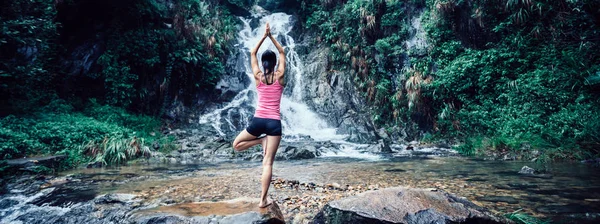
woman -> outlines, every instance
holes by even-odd
[[[284,50],[271,34],[268,22],[266,25],[266,32],[255,48],[251,52],[251,63],[258,94],[258,104],[253,118],[249,126],[236,137],[233,143],[233,148],[237,151],[242,151],[256,145],[261,144],[263,149],[263,170],[261,180],[261,195],[259,207],[264,208],[272,203],[267,199],[267,194],[270,184],[272,176],[272,167],[274,158],[280,143],[282,132],[280,116],[280,103],[283,89],[285,66],[285,55]],[[277,49],[279,54],[279,65],[275,71],[275,67],[277,60],[275,53],[269,50],[265,51],[262,55],[261,59],[264,71],[261,71],[258,65],[257,52],[263,42],[267,37],[273,42]],[[266,137],[259,138],[261,134],[266,134]]]

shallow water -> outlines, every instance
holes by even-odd
[[[571,213],[600,212],[600,175],[598,167],[575,163],[559,163],[550,165],[542,176],[525,176],[517,173],[525,165],[536,167],[535,164],[523,162],[502,162],[450,157],[444,158],[415,159],[401,158],[378,161],[366,161],[344,158],[318,159],[292,162],[276,161],[274,169],[274,179],[296,180],[300,183],[311,183],[322,185],[335,183],[341,186],[361,186],[365,188],[382,188],[396,186],[404,186],[426,188],[436,187],[464,197],[499,214],[510,213],[518,210],[543,218],[558,218]],[[260,163],[245,162],[233,164],[179,166],[163,167],[132,166],[114,170],[96,169],[77,170],[71,173],[82,175],[95,175],[94,178],[104,177],[118,179],[124,176],[135,180],[126,183],[115,185],[104,183],[98,185],[97,193],[108,193],[115,192],[140,194],[148,199],[169,198],[175,203],[229,199],[240,197],[257,197],[259,192]],[[279,191],[287,197],[295,192],[279,188],[272,188],[271,195],[276,198],[282,198]],[[110,176],[118,170],[119,175]]]
[[[291,222],[302,222],[297,219],[299,215],[310,218],[328,201],[356,194],[369,189],[378,189],[396,186],[404,186],[424,188],[439,188],[466,198],[498,215],[502,215],[518,211],[545,219],[561,220],[574,214],[600,213],[600,168],[578,163],[558,163],[550,165],[543,175],[527,176],[517,174],[523,165],[537,167],[534,163],[517,162],[487,161],[467,158],[447,157],[419,158],[391,158],[375,161],[335,157],[296,161],[276,161],[274,168],[274,187],[271,187],[270,194],[280,205],[287,220]],[[154,210],[163,211],[186,209],[172,206],[182,203],[217,201],[246,197],[257,198],[260,192],[259,181],[261,170],[261,162],[237,162],[205,165],[168,166],[164,165],[140,165],[128,166],[115,169],[80,169],[60,174],[69,178],[69,182],[56,185],[52,193],[33,198],[28,202],[45,208],[58,207],[64,208],[76,203],[92,199],[98,195],[109,193],[126,193],[135,194],[148,204],[165,205]],[[317,187],[310,190],[286,185],[291,182]],[[343,189],[327,189],[331,184]],[[19,189],[11,189],[15,194]],[[0,208],[1,212],[8,208]]]

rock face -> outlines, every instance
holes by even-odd
[[[460,222],[473,223],[506,223],[505,220],[492,216],[487,210],[476,205],[470,202],[440,190],[420,189],[416,189],[399,187],[367,192],[355,196],[328,203],[315,217],[314,223],[330,223],[334,224],[339,223],[407,223],[411,224],[430,223],[456,223]]]
[[[367,104],[350,79],[351,75],[337,71],[328,71],[329,65],[328,57],[329,49],[322,46],[312,46],[310,43],[305,45],[309,46],[298,50],[303,57],[305,64],[304,76],[303,82],[305,87],[303,91],[304,100],[309,107],[326,119],[329,124],[337,128],[339,133],[349,135],[348,140],[353,142],[368,143],[373,143],[380,138],[376,133],[372,122],[369,116],[364,116],[368,114]],[[311,34],[307,34],[303,39],[312,40]]]

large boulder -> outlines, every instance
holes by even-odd
[[[298,146],[300,147],[292,146],[286,146],[278,151],[276,155],[276,160],[292,160],[307,159],[311,159],[316,157],[321,154],[317,151],[317,150],[315,146],[309,145],[306,145],[302,146]]]
[[[315,217],[314,223],[329,223],[333,224],[342,223],[405,223],[410,224],[433,223],[456,223],[460,222],[475,223],[508,223],[505,219],[495,217],[486,210],[466,200],[440,190],[434,189],[417,189],[401,187],[396,187],[375,191],[370,191],[352,197],[346,198],[328,203]]]

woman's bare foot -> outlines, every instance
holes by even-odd
[[[268,199],[266,201],[259,203],[259,208],[265,208],[271,205],[272,203],[272,201]]]

